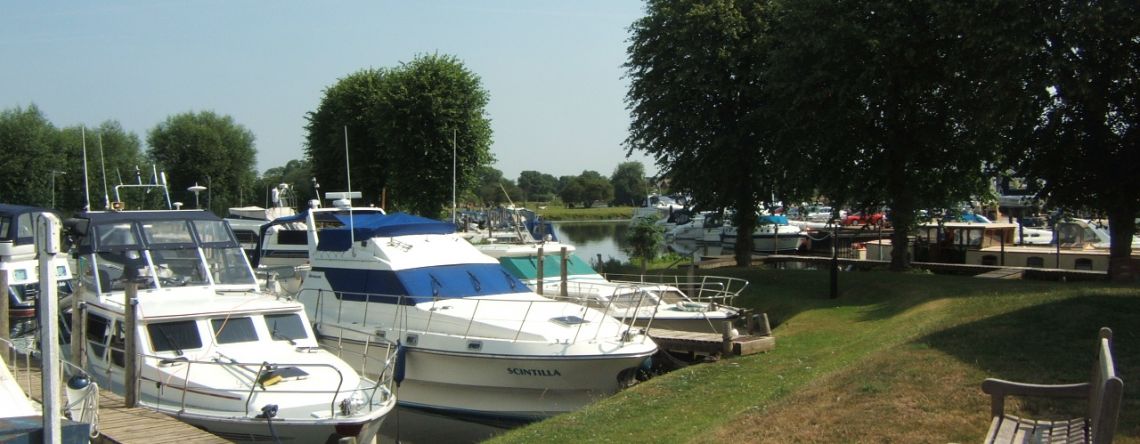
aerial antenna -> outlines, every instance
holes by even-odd
[[[88,177],[86,144],[85,141],[85,127],[81,127],[81,133],[83,157],[84,166],[83,170],[84,176],[85,200],[85,211],[90,211],[90,193]]]
[[[347,192],[346,199],[348,199],[349,222],[350,234],[350,242],[355,243],[354,232],[354,221],[352,209],[352,201],[351,174],[348,139],[347,124],[344,127],[345,154],[346,168]]]
[[[102,135],[100,131],[98,141],[99,139],[100,158],[102,178],[103,182],[104,190],[104,203],[105,205],[104,210],[110,210],[110,203],[108,190],[107,177],[105,167],[104,153],[102,141]]]
[[[453,176],[452,205],[452,209],[451,213],[452,217],[452,224],[456,225],[456,211],[457,207],[456,200],[457,178],[457,164],[456,131],[454,128],[452,141],[453,149],[453,166],[452,170]]]
[[[499,186],[503,192],[511,208],[511,220],[514,224],[516,233],[519,237],[520,240],[524,239],[522,233],[522,228],[519,226],[521,225],[518,219],[519,215],[517,209],[505,188],[500,181]]]

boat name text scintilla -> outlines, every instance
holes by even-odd
[[[536,369],[514,368],[507,368],[508,374],[519,376],[562,376],[559,370],[555,369],[552,370],[548,369]]]

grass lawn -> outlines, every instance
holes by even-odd
[[[555,221],[582,220],[602,220],[631,219],[633,212],[633,207],[582,208],[567,208],[559,204],[546,204],[543,209],[533,205],[527,208],[538,208],[535,212],[545,220]]]
[[[688,367],[657,377],[579,411],[510,431],[495,440],[501,442],[834,442],[979,442],[989,426],[989,397],[980,391],[980,383],[986,376],[1041,384],[1087,381],[1095,354],[1095,339],[1099,326],[1112,327],[1118,370],[1126,384],[1116,442],[1140,444],[1140,287],[1092,283],[1059,283],[997,280],[913,273],[899,274],[884,271],[840,273],[840,299],[828,299],[828,274],[823,271],[719,269],[712,273],[747,278],[751,283],[737,303],[770,314],[778,346],[772,352]],[[1006,405],[1028,416],[1064,415],[1075,406],[1024,399]]]

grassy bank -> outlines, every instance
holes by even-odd
[[[827,272],[728,269],[716,273],[746,278],[752,282],[739,304],[768,313],[776,327],[777,347],[773,352],[689,367],[658,377],[576,412],[512,431],[496,439],[500,442],[949,442],[979,442],[989,425],[989,399],[978,386],[987,377],[1044,383],[1086,381],[1095,354],[1093,341],[1100,325],[1114,328],[1118,370],[1126,383],[1117,442],[1140,443],[1140,307],[1140,287],[1102,284],[1067,284],[880,272],[841,273],[841,298],[829,300]],[[1015,404],[1027,417],[1061,413],[1070,405],[1023,400]]]
[[[554,221],[599,220],[631,219],[633,212],[633,207],[582,208],[567,208],[559,204],[549,204],[541,206],[533,205],[527,208],[536,208],[538,215],[547,220]]]

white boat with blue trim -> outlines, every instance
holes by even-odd
[[[511,421],[533,420],[576,410],[629,384],[658,348],[640,329],[628,326],[596,309],[540,296],[457,234],[451,224],[400,213],[355,212],[342,199],[340,207],[308,210],[310,271],[297,298],[306,305],[323,346],[347,356],[368,375],[375,360],[367,359],[370,348],[386,341],[400,342],[404,356],[397,380],[400,405],[470,417]]]

